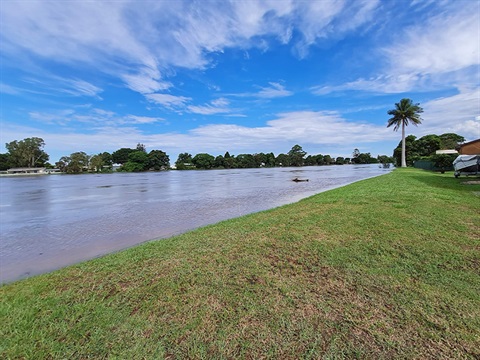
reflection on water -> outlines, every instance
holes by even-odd
[[[313,194],[387,172],[376,165],[339,166],[292,168],[197,171],[173,171],[156,173],[87,175],[67,176],[58,175],[26,177],[0,177],[0,282],[6,282],[41,273],[128,247],[151,239],[168,237],[205,225],[297,201]],[[295,177],[310,180],[307,182],[292,182]]]

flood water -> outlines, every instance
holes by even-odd
[[[320,192],[388,172],[377,165],[343,165],[318,167],[196,171],[173,171],[149,173],[127,173],[76,175],[52,175],[0,178],[0,282],[4,283],[46,272],[132,246],[149,240],[168,237],[223,220],[291,203]],[[307,182],[292,182],[295,177],[310,180]]]

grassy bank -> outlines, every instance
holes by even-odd
[[[0,358],[206,358],[286,359],[311,358],[384,358],[480,358],[480,185],[463,184],[467,179],[410,169],[398,169],[391,173],[314,196],[298,203],[224,222],[169,239],[150,243],[96,260],[1,287],[0,292]]]

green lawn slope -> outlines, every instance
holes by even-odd
[[[452,173],[440,174],[412,169],[397,169],[391,173],[316,195],[297,203],[216,224],[170,239],[152,242],[115,254],[0,287],[0,358],[42,358],[84,359],[88,358],[151,359],[319,359],[357,358],[370,359],[459,359],[480,359],[480,184],[465,184],[474,178],[454,178]]]

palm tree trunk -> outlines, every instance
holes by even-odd
[[[405,135],[405,123],[406,122],[402,121],[402,146],[401,163],[401,167],[407,167],[406,162],[406,154]]]

